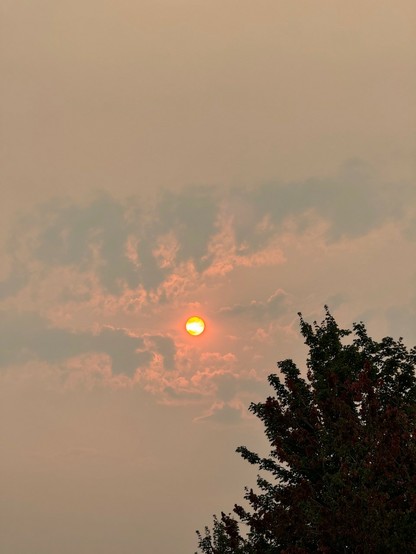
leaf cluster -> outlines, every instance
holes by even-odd
[[[243,445],[236,450],[242,457],[268,475],[268,479],[257,475],[257,490],[247,489],[244,497],[250,508],[234,505],[234,515],[221,513],[221,518],[214,518],[213,531],[206,527],[204,537],[198,531],[199,547],[203,554],[297,554],[313,552],[336,552],[389,553],[416,552],[416,375],[416,347],[408,351],[401,336],[398,342],[387,336],[378,342],[370,338],[362,322],[353,324],[354,338],[352,344],[344,345],[341,340],[353,331],[340,329],[325,305],[326,316],[321,325],[307,323],[299,312],[301,331],[309,350],[307,362],[307,380],[302,377],[298,368],[291,359],[278,362],[281,375],[271,374],[268,380],[275,393],[263,402],[251,404],[249,410],[263,422],[270,447],[270,455],[263,458]],[[240,531],[241,522],[247,530],[243,537]]]

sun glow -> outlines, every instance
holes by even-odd
[[[193,316],[189,318],[188,319],[185,326],[188,333],[193,336],[197,336],[203,333],[205,328],[205,323],[203,319],[197,316]]]

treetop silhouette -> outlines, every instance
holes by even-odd
[[[270,477],[257,476],[257,491],[246,488],[245,499],[249,506],[234,505],[233,515],[222,512],[220,518],[214,517],[212,531],[206,526],[204,536],[198,531],[199,549],[204,554],[299,554],[312,552],[335,553],[393,553],[416,552],[416,375],[416,346],[408,351],[401,336],[397,342],[388,336],[378,342],[370,338],[362,322],[353,324],[354,338],[352,344],[344,345],[341,339],[353,331],[340,329],[325,305],[326,316],[321,325],[307,323],[299,312],[301,332],[309,349],[307,364],[307,379],[303,378],[294,362],[289,359],[278,362],[281,376],[272,373],[268,379],[275,393],[263,402],[251,404],[249,410],[263,422],[270,447],[270,456],[262,457],[241,445],[236,451]],[[241,533],[241,523],[246,529]]]

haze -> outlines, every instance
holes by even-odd
[[[196,551],[196,531],[211,523],[211,514],[229,510],[243,497],[245,485],[255,486],[256,471],[233,452],[242,443],[257,451],[267,448],[261,425],[246,411],[250,403],[268,396],[267,375],[277,370],[276,361],[291,357],[305,370],[306,349],[299,331],[298,310],[307,321],[322,320],[326,303],[342,328],[363,319],[371,337],[402,336],[409,347],[416,343],[416,234],[415,141],[416,121],[415,6],[409,1],[209,0],[96,1],[92,0],[1,0],[1,113],[0,404],[1,452],[0,550],[6,554],[184,554]],[[208,327],[201,337],[189,337],[183,324],[194,313],[203,317]]]

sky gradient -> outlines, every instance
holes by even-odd
[[[211,523],[211,514],[230,510],[244,495],[244,485],[255,485],[256,472],[234,452],[240,444],[259,451],[267,447],[261,424],[247,412],[250,402],[264,399],[270,392],[266,379],[280,359],[293,358],[304,374],[307,350],[299,333],[299,310],[307,321],[323,320],[325,303],[342,328],[362,319],[371,337],[402,336],[408,348],[416,344],[416,55],[416,11],[413,1],[285,1],[95,0],[0,0],[2,18],[0,63],[5,85],[1,89],[0,318],[0,406],[1,452],[0,550],[6,554],[192,554],[196,548],[195,530]],[[205,319],[206,331],[199,337],[188,336],[185,320],[196,313]]]

